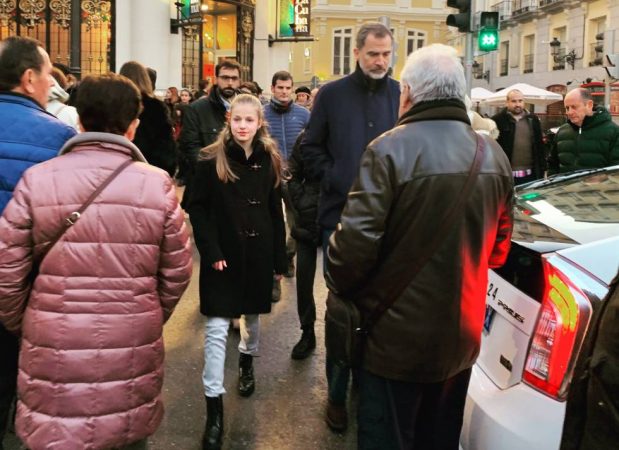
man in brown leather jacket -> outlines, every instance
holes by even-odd
[[[493,140],[481,136],[483,148],[481,168],[469,193],[464,199],[463,209],[449,226],[437,248],[413,280],[375,324],[368,337],[359,376],[360,390],[358,444],[361,449],[421,448],[457,448],[465,399],[472,366],[478,354],[484,317],[488,268],[502,266],[509,250],[512,222],[513,181],[509,162],[503,151]],[[337,230],[331,238],[327,266],[327,282],[330,289],[352,300],[366,316],[373,311],[388,286],[405,277],[454,205],[467,179],[476,150],[477,135],[471,128],[464,104],[465,82],[463,68],[453,48],[437,44],[421,49],[410,55],[401,75],[400,119],[396,127],[371,142],[362,157],[359,174],[351,189]]]

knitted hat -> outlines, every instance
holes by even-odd
[[[302,87],[298,87],[295,91],[295,94],[304,93],[311,96],[311,91],[308,87],[304,86],[300,86]]]

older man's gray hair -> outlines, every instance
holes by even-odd
[[[371,35],[381,39],[386,37],[390,37],[392,43],[393,41],[393,36],[390,30],[384,25],[378,22],[367,22],[362,25],[358,31],[356,37],[356,49],[362,49],[368,36]]]
[[[408,85],[410,89],[410,97],[413,104],[425,101],[453,99],[464,101],[466,90],[466,84],[464,70],[454,48],[441,44],[433,44],[415,51],[409,55],[400,76],[401,83]]]

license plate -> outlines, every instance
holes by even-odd
[[[494,317],[495,313],[495,311],[491,306],[487,305],[486,307],[484,323],[483,328],[485,332],[485,333],[489,333],[490,327]]]

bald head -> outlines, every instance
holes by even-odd
[[[570,122],[578,127],[582,126],[584,121],[587,116],[592,116],[594,103],[590,91],[583,88],[577,88],[567,93],[564,99],[564,105],[566,110],[566,114]]]
[[[514,115],[518,116],[522,114],[524,110],[524,97],[521,91],[517,90],[518,89],[513,89],[508,92],[506,98],[506,107],[509,112]]]

